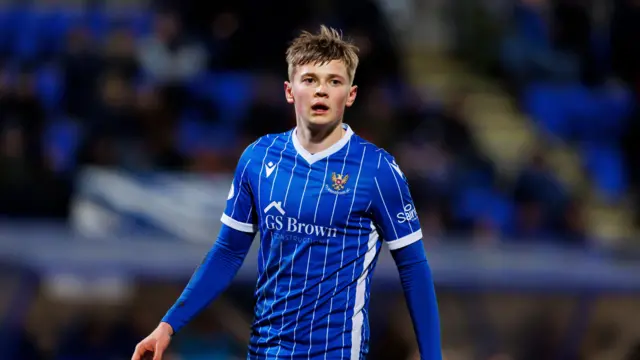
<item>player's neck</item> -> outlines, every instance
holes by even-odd
[[[296,129],[296,135],[301,146],[310,153],[313,154],[320,152],[330,147],[339,141],[344,135],[346,131],[344,129],[341,121],[338,124],[318,129],[315,129],[305,126],[299,124]]]

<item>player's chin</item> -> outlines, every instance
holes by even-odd
[[[309,123],[312,125],[318,125],[318,126],[331,124],[335,122],[336,121],[335,116],[327,112],[328,113],[311,113],[308,118]]]

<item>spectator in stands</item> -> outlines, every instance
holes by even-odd
[[[566,190],[549,167],[542,151],[536,151],[528,164],[524,168],[516,180],[513,196],[517,207],[517,220],[511,234],[516,237],[524,237],[533,240],[545,238],[557,239],[560,234],[558,225],[563,223],[568,197]]]
[[[399,163],[403,165],[403,170],[413,190],[412,194],[417,208],[424,213],[424,221],[428,221],[433,236],[440,233],[445,225],[447,206],[451,193],[451,187],[454,182],[454,158],[443,148],[441,143],[421,140],[418,136],[415,140],[402,143],[395,151]]]
[[[337,5],[336,17],[341,23],[346,25],[344,30],[349,34],[353,34],[354,39],[364,45],[365,53],[359,67],[359,73],[374,83],[382,81],[393,81],[405,75],[398,45],[393,39],[389,24],[378,1],[370,0],[361,0],[345,2],[338,0],[333,0]]]
[[[575,81],[578,77],[579,67],[576,59],[568,53],[554,48],[551,18],[548,0],[519,0],[515,6],[515,23],[511,34],[504,40],[502,52],[502,65],[517,89],[533,80],[550,80]]]
[[[237,11],[227,10],[214,14],[210,24],[203,33],[210,35],[205,37],[209,54],[209,59],[208,68],[211,70],[218,70],[221,68],[231,69],[244,66],[247,59],[234,58],[234,50],[240,47],[244,42],[241,41],[246,29],[241,28],[241,16]]]
[[[129,28],[122,26],[110,33],[103,52],[103,66],[107,71],[120,73],[127,81],[135,81],[140,74],[140,66],[136,55],[135,40],[132,32]]]
[[[582,245],[586,244],[587,239],[587,235],[584,210],[583,204],[576,200],[570,200],[565,208],[565,209],[561,224],[561,236],[564,241],[569,244]]]
[[[146,76],[156,83],[167,85],[177,84],[191,79],[205,68],[207,59],[206,52],[200,44],[192,40],[183,32],[180,19],[173,11],[161,11],[156,14],[153,33],[142,41],[138,49],[138,56]]]
[[[135,104],[137,121],[141,124],[143,146],[141,150],[141,162],[140,166],[149,169],[169,171],[176,171],[185,170],[188,164],[186,157],[178,151],[176,144],[177,122],[178,114],[174,111],[170,111],[165,104],[167,103],[165,97],[168,96],[159,89],[152,86],[147,86],[141,88],[138,92],[136,106]]]
[[[550,238],[549,230],[545,219],[545,215],[542,204],[534,200],[528,200],[517,204],[516,216],[512,225],[511,233],[507,234],[512,238],[527,241],[537,241]]]
[[[8,89],[0,98],[0,126],[8,131],[8,139],[12,139],[16,145],[15,147],[9,147],[14,151],[18,152],[14,154],[21,158],[28,166],[32,170],[44,167],[43,155],[41,142],[45,117],[45,111],[36,94],[34,70],[28,66],[24,66],[20,71],[17,76],[15,84]],[[19,146],[15,142],[20,142]]]
[[[363,94],[363,102],[352,112],[348,109],[348,121],[363,130],[364,136],[368,136],[368,139],[375,142],[383,147],[388,147],[395,144],[395,140],[399,139],[403,135],[401,126],[402,120],[398,118],[398,112],[388,95],[388,90],[382,86],[377,87],[373,87],[367,94]]]
[[[34,337],[21,327],[4,324],[0,329],[0,352],[3,360],[42,360],[47,359],[38,347]]]
[[[87,136],[81,151],[81,164],[90,164],[108,166],[121,166],[132,165],[138,161],[134,159],[138,157],[139,152],[137,141],[142,135],[142,129],[134,114],[133,91],[129,83],[118,73],[111,72],[103,75],[100,86],[100,99],[95,103],[93,113],[88,123],[86,132]]]
[[[597,67],[593,44],[597,34],[595,31],[590,12],[593,5],[592,1],[574,0],[560,0],[553,3],[553,13],[552,20],[554,44],[560,49],[575,56],[579,64],[581,71],[581,79],[584,84],[594,85],[601,84],[604,79],[603,69]]]
[[[637,102],[631,116],[627,122],[628,124],[621,143],[622,148],[624,153],[627,176],[629,180],[631,193],[635,203],[636,219],[636,223],[640,225],[640,166],[637,165],[640,164],[640,107]]]
[[[60,189],[49,168],[42,146],[43,128],[45,120],[45,110],[36,95],[34,72],[28,67],[21,69],[14,84],[5,86],[0,97],[0,155],[0,213],[7,215],[58,216],[58,206],[57,197],[65,192]]]
[[[256,78],[255,83],[255,97],[253,101],[249,106],[249,110],[240,124],[240,128],[246,138],[242,143],[249,143],[254,141],[259,137],[265,134],[283,132],[295,126],[295,120],[294,115],[282,100],[281,94],[272,90],[279,88],[281,84],[280,79],[274,75],[266,74]]]
[[[90,117],[93,105],[96,100],[95,96],[97,88],[97,79],[99,79],[101,72],[101,63],[99,53],[93,48],[92,44],[93,40],[88,29],[81,26],[72,29],[68,34],[66,48],[60,60],[65,88],[62,101],[63,105],[62,108],[67,115],[78,119],[85,120]]]
[[[467,123],[467,119],[464,113],[464,106],[466,99],[466,93],[462,91],[455,94],[446,102],[444,110],[439,120],[442,133],[442,138],[447,147],[451,152],[459,155],[463,158],[475,157],[479,151],[474,138],[472,132]]]
[[[157,12],[155,16],[153,33],[147,37],[138,46],[138,59],[141,64],[145,79],[163,88],[163,92],[167,93],[166,99],[171,111],[177,112],[185,106],[186,100],[186,84],[196,76],[204,71],[207,65],[207,54],[205,48],[183,31],[181,19],[175,12],[167,10]]]
[[[611,54],[613,69],[617,76],[623,80],[638,92],[640,89],[640,56],[640,2],[633,0],[620,0],[614,2],[614,11],[611,21],[611,30],[610,34],[611,44]]]

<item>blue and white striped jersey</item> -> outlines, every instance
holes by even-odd
[[[370,282],[383,238],[391,250],[401,248],[421,239],[422,233],[405,177],[390,154],[354,134],[350,127],[345,124],[346,133],[341,140],[326,150],[312,155],[300,145],[294,129],[285,133],[264,136],[248,147],[240,158],[221,222],[237,230],[261,233],[255,313],[248,359],[361,359],[368,353],[369,343],[368,312]]]

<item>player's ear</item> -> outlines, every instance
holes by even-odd
[[[284,84],[285,96],[286,100],[289,104],[293,104],[294,103],[294,99],[292,89],[292,85],[289,81],[285,81]]]
[[[351,107],[354,103],[357,95],[358,86],[354,85],[350,88],[346,104],[347,107]]]

